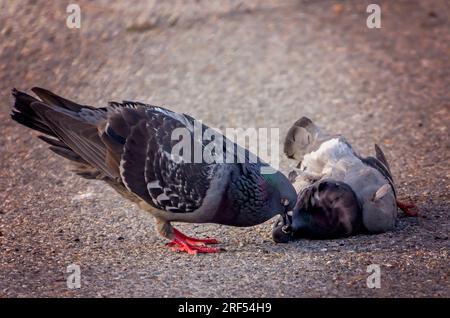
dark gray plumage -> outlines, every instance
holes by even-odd
[[[125,197],[133,201],[157,218],[157,229],[161,235],[172,240],[169,244],[175,249],[191,253],[219,251],[203,245],[217,242],[212,239],[196,239],[188,237],[172,227],[170,222],[216,223],[235,226],[251,226],[264,222],[277,214],[293,208],[296,197],[295,191],[285,176],[276,170],[273,174],[261,174],[261,168],[268,165],[258,159],[256,163],[238,163],[236,156],[240,147],[234,143],[234,163],[204,162],[195,163],[193,158],[196,147],[205,148],[207,142],[195,138],[194,118],[159,107],[136,102],[110,103],[107,107],[97,108],[72,102],[41,88],[32,88],[41,100],[19,91],[13,90],[15,101],[11,117],[21,124],[45,134],[41,139],[49,144],[52,151],[70,160],[74,166],[73,170],[82,177],[105,181]],[[172,138],[172,133],[179,128],[186,132],[191,146],[191,156],[185,153],[177,157],[172,153],[173,147],[181,140]],[[201,133],[209,127],[201,125]],[[225,154],[226,137],[223,144]]]
[[[292,214],[285,217],[280,216],[274,225],[272,235],[275,242],[284,243],[297,238],[310,238],[319,239],[343,237],[360,232],[363,227],[361,207],[354,192],[348,185],[343,182],[327,179],[322,179],[302,190],[298,195],[297,202]]]

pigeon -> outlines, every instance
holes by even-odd
[[[290,128],[285,139],[284,150],[287,157],[299,161],[297,168],[290,172],[289,178],[298,193],[297,203],[291,218],[284,216],[277,221],[273,229],[273,238],[281,236],[281,241],[287,239],[281,235],[280,231],[289,234],[288,230],[302,232],[305,236],[316,237],[323,237],[346,236],[364,231],[371,233],[381,233],[391,230],[395,227],[397,215],[397,206],[407,214],[413,216],[417,215],[416,205],[404,203],[397,199],[397,192],[389,165],[383,152],[379,146],[375,144],[375,157],[370,156],[365,158],[357,154],[349,143],[343,136],[331,134],[315,125],[308,117],[302,117]],[[321,226],[326,215],[328,226]],[[308,218],[317,218],[318,220],[308,220]]]
[[[246,227],[263,223],[276,215],[293,209],[296,202],[296,192],[286,176],[272,168],[273,173],[262,172],[264,168],[271,167],[260,159],[239,161],[236,156],[243,149],[224,137],[223,143],[210,154],[222,152],[227,155],[231,154],[233,160],[205,160],[195,161],[195,149],[205,150],[209,141],[195,134],[197,128],[202,133],[210,128],[188,115],[171,111],[165,108],[133,101],[111,102],[105,107],[96,107],[81,105],[36,86],[32,91],[40,98],[38,99],[15,89],[11,92],[15,99],[11,116],[14,121],[43,134],[38,137],[48,144],[53,152],[69,160],[72,164],[72,171],[84,178],[104,181],[120,194],[154,216],[157,232],[171,241],[167,244],[173,251],[186,252],[190,254],[218,252],[222,250],[208,245],[218,243],[217,239],[209,238],[200,239],[187,236],[172,226],[171,222],[212,223],[241,227]],[[172,135],[180,131],[188,145],[177,153],[174,148],[181,141]],[[249,152],[245,150],[245,158],[249,159]]]

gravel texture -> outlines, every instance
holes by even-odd
[[[0,2],[0,172],[0,297],[100,297],[143,296],[147,297],[234,296],[240,297],[383,296],[450,296],[449,220],[450,24],[450,4],[446,1],[377,1],[382,7],[382,29],[366,28],[366,7],[371,1],[220,1],[146,1],[120,2],[79,0],[82,12],[81,29],[68,29],[65,24],[67,1],[23,1]],[[213,127],[280,127],[282,137],[293,121],[305,114],[330,130],[343,133],[362,154],[370,154],[375,141],[385,149],[398,185],[400,197],[416,202],[421,212],[418,218],[400,217],[397,230],[386,234],[319,241],[304,240],[279,246],[271,241],[271,221],[259,226],[243,229],[214,225],[180,225],[189,234],[218,237],[227,251],[216,255],[190,256],[169,251],[153,229],[153,218],[123,199],[103,183],[84,180],[67,171],[65,161],[53,154],[30,131],[9,120],[12,86],[26,91],[33,86],[41,86],[80,102],[100,106],[111,100],[141,100],[191,114]],[[81,265],[82,289],[71,290],[66,287],[66,267],[73,263]],[[366,267],[378,263],[381,269],[381,289],[368,289]],[[293,164],[282,158],[281,169],[286,172]]]

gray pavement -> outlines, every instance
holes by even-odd
[[[449,225],[450,19],[450,4],[446,1],[376,1],[382,7],[382,29],[367,29],[365,22],[367,1],[224,1],[219,5],[204,1],[133,1],[133,6],[124,2],[78,0],[82,11],[81,29],[68,29],[65,24],[67,1],[0,1],[0,185],[0,297],[110,297],[131,296],[160,297],[200,296],[289,297],[334,296],[434,296],[450,296]],[[123,199],[103,183],[84,180],[67,171],[65,161],[54,155],[28,130],[9,120],[12,86],[26,91],[33,86],[44,87],[82,103],[101,106],[110,100],[140,100],[188,113],[214,127],[280,127],[282,136],[295,119],[305,114],[330,130],[343,133],[362,154],[370,154],[375,141],[385,149],[398,185],[400,197],[415,201],[421,210],[419,218],[400,217],[398,228],[393,232],[373,236],[361,235],[346,239],[317,241],[303,240],[285,245],[277,245],[270,240],[271,221],[259,226],[244,229],[213,225],[180,225],[189,234],[218,237],[227,251],[221,254],[190,256],[169,251],[153,229],[153,218]],[[66,285],[66,266],[73,263],[81,265],[82,288],[70,291]],[[366,288],[367,268],[370,263],[381,265],[381,289]],[[280,166],[285,173],[292,164],[283,159]]]

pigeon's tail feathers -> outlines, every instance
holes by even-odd
[[[31,89],[46,105],[54,106],[66,109],[71,111],[78,112],[85,108],[92,109],[96,109],[90,106],[80,105],[72,101],[66,99],[57,95],[52,92],[42,88],[38,87],[34,87]]]
[[[39,138],[49,144],[52,151],[61,156],[82,165],[83,175],[86,170],[93,171],[97,170],[109,177],[116,177],[105,160],[106,154],[106,149],[98,134],[98,126],[106,119],[106,113],[104,109],[97,109],[93,107],[79,105],[41,88],[33,88],[33,90],[43,101],[15,89],[11,92],[15,98],[14,108],[11,115],[12,119],[27,127],[45,134]]]
[[[30,105],[56,134],[61,141],[84,160],[101,171],[107,176],[113,178],[117,177],[112,171],[105,160],[107,153],[106,148],[99,136],[97,125],[100,125],[104,119],[104,114],[100,114],[95,110],[87,109],[83,108],[80,112],[71,111],[61,107],[55,107],[39,102],[35,102]]]
[[[40,101],[35,98],[29,95],[14,88],[12,91],[12,95],[14,96],[15,100],[11,114],[11,118],[17,122],[27,127],[45,134],[47,135],[56,137],[55,133],[50,129],[47,125],[37,114],[31,107],[31,104]]]
[[[77,154],[64,143],[58,139],[41,135],[37,137],[50,145],[49,149],[61,156],[72,161],[77,162],[81,164],[88,164],[84,159]]]
[[[39,102],[39,100],[23,92],[13,89],[12,93],[15,98],[14,108],[11,114],[12,119],[27,127],[45,134],[38,136],[38,138],[49,144],[52,151],[65,158],[82,164],[86,164],[88,163],[84,160],[62,141],[57,136],[53,130],[48,125],[36,112],[31,106],[34,103]]]

